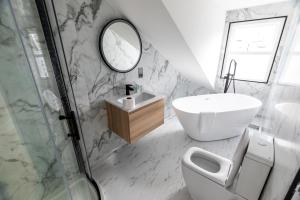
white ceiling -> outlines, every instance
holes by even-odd
[[[135,25],[144,37],[151,42],[154,46],[163,56],[167,58],[170,62],[177,70],[190,79],[203,85],[209,87],[213,87],[216,75],[225,20],[225,15],[227,10],[279,2],[283,0],[190,0],[186,1],[178,0],[109,0],[108,3],[117,10]]]

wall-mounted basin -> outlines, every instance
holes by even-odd
[[[136,95],[132,95],[130,96],[134,97],[136,105],[137,104],[139,104],[151,99],[157,96],[154,96],[156,95],[146,92],[141,92],[143,93],[134,94]],[[123,104],[123,100],[125,97],[118,99],[118,102],[122,104]]]
[[[118,96],[114,96],[106,99],[106,102],[115,106],[119,108],[124,111],[128,112],[132,112],[142,107],[157,101],[160,100],[164,99],[164,97],[159,95],[156,95],[150,92],[147,91],[143,91],[145,92],[142,92],[131,95],[130,96],[131,97],[135,99],[135,104],[134,108],[129,109],[124,107],[123,104],[123,99],[124,99],[129,96],[123,96],[122,97]]]

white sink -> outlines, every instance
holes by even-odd
[[[132,95],[130,96],[133,97],[135,99],[135,103],[138,104],[139,104],[146,101],[151,99],[155,97],[155,95],[145,92],[143,92],[138,94]],[[122,104],[123,102],[123,100],[125,97],[118,99],[118,102]]]
[[[143,91],[145,92],[138,93],[131,95],[130,96],[131,97],[135,99],[135,107],[132,109],[125,109],[123,106],[123,99],[129,96],[127,96],[119,97],[121,96],[113,96],[109,98],[106,99],[106,102],[110,103],[127,112],[131,112],[138,109],[142,107],[150,104],[154,102],[164,98],[163,96],[158,96],[149,92]]]

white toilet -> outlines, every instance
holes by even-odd
[[[246,129],[240,140],[232,161],[197,147],[193,147],[187,150],[182,160],[182,170],[184,179],[191,196],[195,200],[257,200],[267,179],[269,173],[273,165],[274,155],[273,138],[269,136],[261,134],[254,134],[251,138],[248,129]]]

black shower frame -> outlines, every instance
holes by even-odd
[[[280,34],[279,41],[277,45],[276,49],[271,66],[271,67],[269,71],[268,77],[266,81],[255,81],[240,79],[234,79],[234,80],[247,82],[262,83],[267,84],[269,81],[271,74],[275,61],[276,56],[278,52],[279,45],[280,45],[283,33],[284,32],[286,23],[288,16],[275,16],[277,17],[260,18],[256,19],[246,20],[235,21],[229,22],[229,27],[227,33],[226,39],[225,50],[223,55],[221,72],[220,73],[220,79],[226,79],[224,78],[226,77],[222,76],[224,65],[226,54],[227,50],[229,33],[230,33],[231,24],[238,23],[248,22],[255,21],[265,20],[272,19],[280,18],[284,18],[284,23]]]
[[[72,110],[67,91],[68,91],[66,85],[64,76],[62,70],[61,63],[54,38],[53,31],[52,27],[50,23],[48,12],[45,0],[35,0],[41,23],[44,35],[51,61],[61,100],[65,115],[66,116],[60,116],[59,120],[66,120],[70,133],[67,134],[71,138],[78,166],[81,173],[83,173],[94,187],[97,193],[98,199],[101,200],[100,190],[97,183],[93,178],[91,172],[90,167],[89,168],[89,173],[87,172],[79,140],[82,138],[79,131],[80,124],[78,128],[78,126],[76,118],[78,114],[76,103],[75,102],[76,111]],[[60,42],[62,42],[60,33],[58,31]],[[66,58],[64,54],[64,59],[66,63]],[[73,87],[71,91],[73,94]],[[57,23],[57,17],[56,20],[56,25]],[[90,166],[88,162],[87,165]]]
[[[297,187],[299,183],[300,185],[300,168],[299,168],[292,183],[291,184],[289,189],[288,192],[287,192],[285,197],[284,200],[290,200],[294,197],[293,196],[296,192],[300,193],[300,191],[296,191],[296,187]]]

